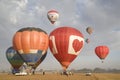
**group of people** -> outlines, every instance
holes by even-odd
[[[73,75],[73,72],[69,71],[71,72],[65,71],[64,71],[60,74],[63,75],[67,75],[65,76]]]

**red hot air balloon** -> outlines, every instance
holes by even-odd
[[[101,60],[104,60],[107,56],[109,52],[109,48],[106,46],[105,46],[101,45],[103,46],[98,46],[95,48],[95,52],[96,54]],[[103,62],[104,61],[102,61],[102,62]]]
[[[58,20],[59,16],[58,12],[55,10],[50,10],[49,12],[48,10],[47,16],[51,23],[53,24]]]
[[[49,43],[49,39],[47,33],[39,28],[29,27],[25,28],[23,28],[16,32],[13,38],[13,46],[15,50],[17,50],[27,64],[31,66],[34,66],[37,61],[41,59],[39,58],[43,57],[41,56],[46,53]]]
[[[71,27],[63,26],[65,27],[61,27],[56,29],[50,33],[49,38],[49,46],[51,51],[54,56],[59,62],[62,66],[64,71],[66,71],[66,70],[70,64],[77,56],[80,52],[84,44],[84,39],[82,33],[76,29]]]

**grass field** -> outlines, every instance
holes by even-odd
[[[48,74],[44,75],[40,74],[31,75],[23,76],[16,76],[11,74],[3,73],[4,74],[0,73],[0,80],[120,80],[120,74],[105,73],[94,73],[90,76],[85,76],[85,74],[83,73],[77,73],[73,75],[69,76],[57,74]]]

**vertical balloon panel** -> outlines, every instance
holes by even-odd
[[[35,69],[43,62],[47,55],[47,51],[46,53],[41,55],[43,56],[37,61],[33,67]]]

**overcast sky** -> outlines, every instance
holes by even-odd
[[[75,28],[79,30],[83,33],[84,37],[84,38],[88,38],[90,39],[90,43],[89,44],[85,43],[83,49],[76,59],[71,63],[68,69],[76,69],[89,68],[93,69],[96,67],[104,68],[106,69],[111,68],[115,68],[120,69],[120,9],[119,11],[120,5],[120,0],[0,0],[0,70],[8,70],[10,69],[10,65],[6,58],[6,57],[5,53],[8,47],[12,46],[12,40],[13,36],[17,30],[18,30],[25,27],[38,27],[46,31],[48,34],[56,28],[59,27],[66,26],[70,26]],[[51,53],[49,49],[48,48],[48,53],[46,58],[43,62],[43,63],[39,65],[37,69],[62,69],[61,65],[56,60]],[[109,55],[107,57],[104,62],[105,63],[101,63],[100,59],[97,57],[94,51],[95,47],[101,45],[106,45],[109,47],[110,51]],[[50,23],[47,17],[47,12],[52,9],[54,9],[58,11],[60,16],[58,21],[53,25]],[[92,35],[88,35],[86,31],[87,26],[91,26],[94,30],[94,31]]]

